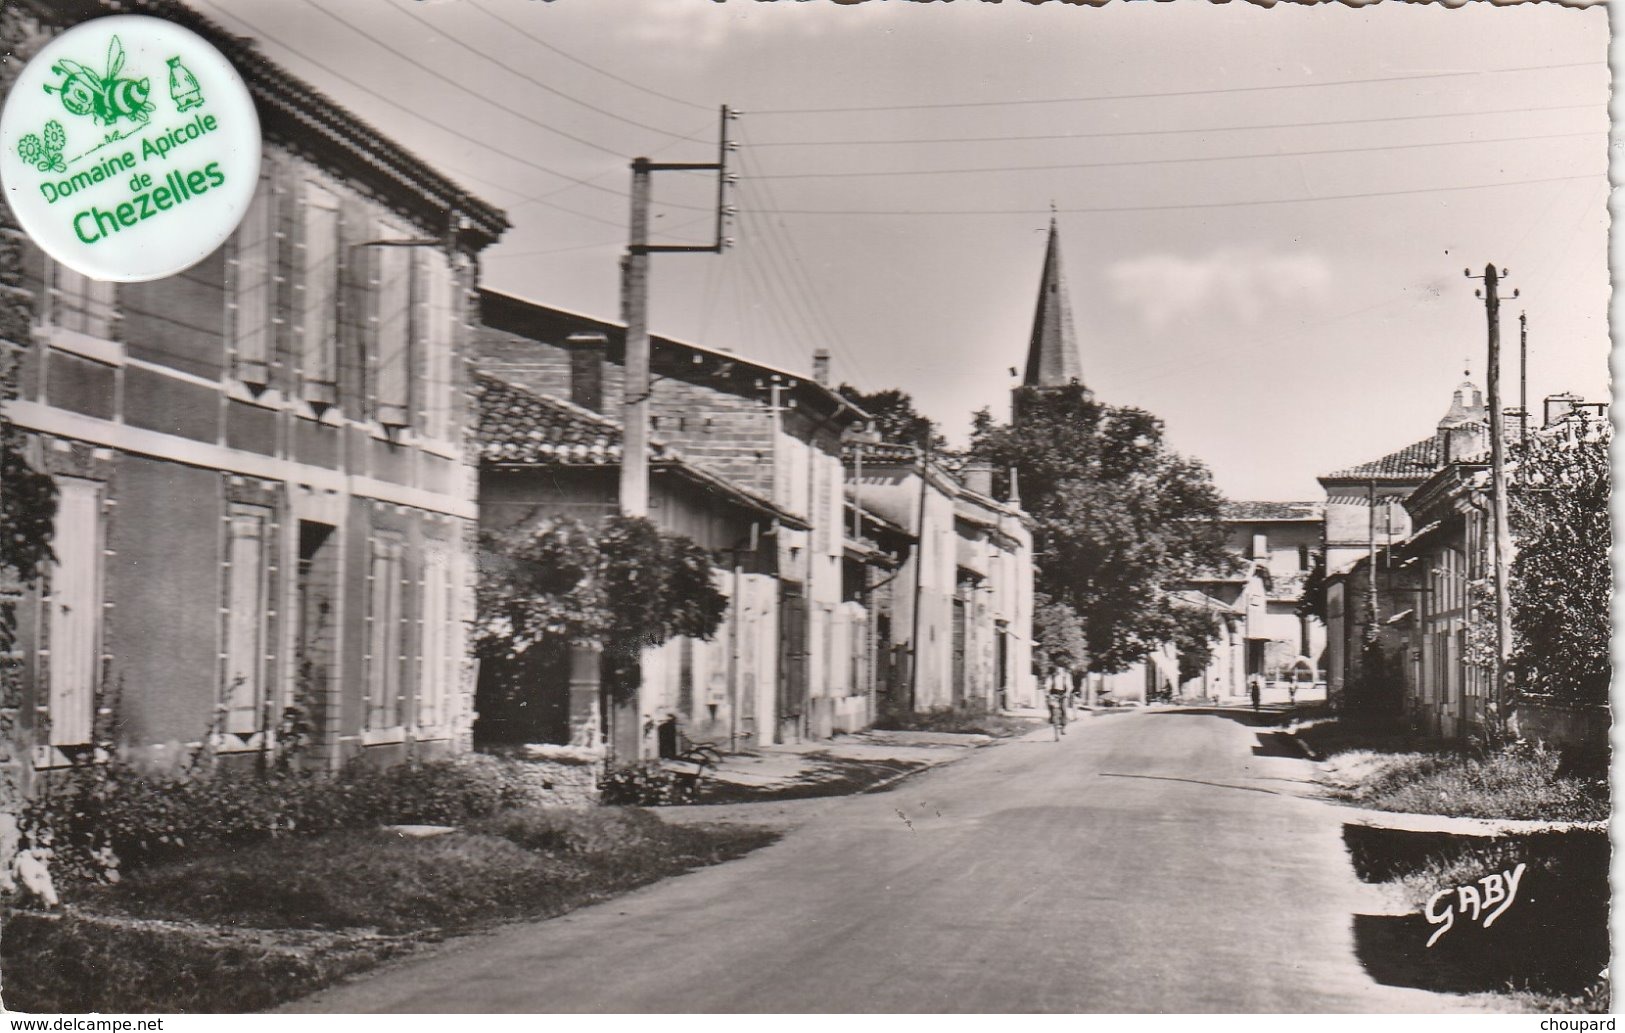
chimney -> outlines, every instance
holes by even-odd
[[[1547,396],[1544,401],[1544,427],[1550,427],[1560,422],[1572,413],[1581,401],[1581,397],[1568,391]]]
[[[993,481],[993,465],[984,461],[974,460],[965,464],[960,471],[961,478],[966,488],[974,492],[988,497],[992,497]]]
[[[600,332],[578,332],[566,337],[565,346],[569,356],[569,398],[572,403],[595,412],[603,412],[603,362],[607,345],[607,336]]]
[[[814,351],[812,360],[813,366],[813,377],[817,383],[827,387],[830,382],[830,352],[824,348],[819,348]]]

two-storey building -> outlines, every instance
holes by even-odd
[[[232,35],[177,4],[163,13],[208,38],[236,65],[252,91],[265,137],[260,186],[239,229],[225,246],[185,273],[146,283],[99,283],[54,262],[12,231],[22,285],[34,304],[26,338],[6,342],[21,352],[15,394],[6,415],[27,434],[29,460],[56,480],[55,565],[20,606],[18,654],[22,700],[18,721],[32,776],[93,757],[99,744],[159,765],[206,748],[219,755],[256,754],[298,744],[306,764],[329,769],[356,755],[383,761],[466,748],[472,711],[463,622],[471,616],[475,501],[466,357],[477,255],[507,227],[504,216]],[[75,21],[120,9],[118,4],[75,0],[6,4],[7,37],[41,42]]]

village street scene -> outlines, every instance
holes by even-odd
[[[456,0],[10,0],[0,5],[0,92],[50,40],[111,13],[165,18],[212,43],[248,85],[263,136],[258,189],[228,243],[179,275],[115,285],[54,259],[0,206],[0,1002],[11,1013],[1588,1013],[1609,1011],[1610,452],[1607,17],[1600,7],[737,3]],[[64,120],[79,88],[148,97],[155,127],[197,102],[197,82],[120,59],[104,71],[55,67]],[[53,120],[21,156],[48,173],[64,150]]]

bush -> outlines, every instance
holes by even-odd
[[[588,856],[640,849],[663,834],[667,827],[655,816],[636,808],[608,807],[587,811],[540,807],[530,807],[503,812],[470,824],[466,831],[503,839],[529,850]]]
[[[607,805],[651,806],[691,802],[695,792],[694,778],[667,769],[657,762],[643,762],[623,766],[607,771],[600,782],[601,802]]]
[[[73,880],[117,878],[117,873],[206,850],[247,845],[280,836],[303,835],[389,823],[458,824],[526,801],[519,762],[475,758],[468,760],[405,764],[379,769],[353,765],[337,777],[295,772],[244,772],[221,768],[205,774],[148,774],[118,763],[74,769],[51,778],[42,793],[25,803],[20,818],[24,846],[48,851],[55,877]]]

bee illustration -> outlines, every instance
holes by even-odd
[[[98,74],[93,69],[64,58],[52,66],[52,72],[66,77],[59,86],[45,86],[45,91],[58,93],[65,108],[75,115],[91,115],[95,124],[110,125],[125,117],[138,124],[147,122],[155,107],[147,99],[150,93],[150,79],[121,78],[119,74],[124,65],[125,55],[120,39],[114,35],[108,49],[106,74]]]

